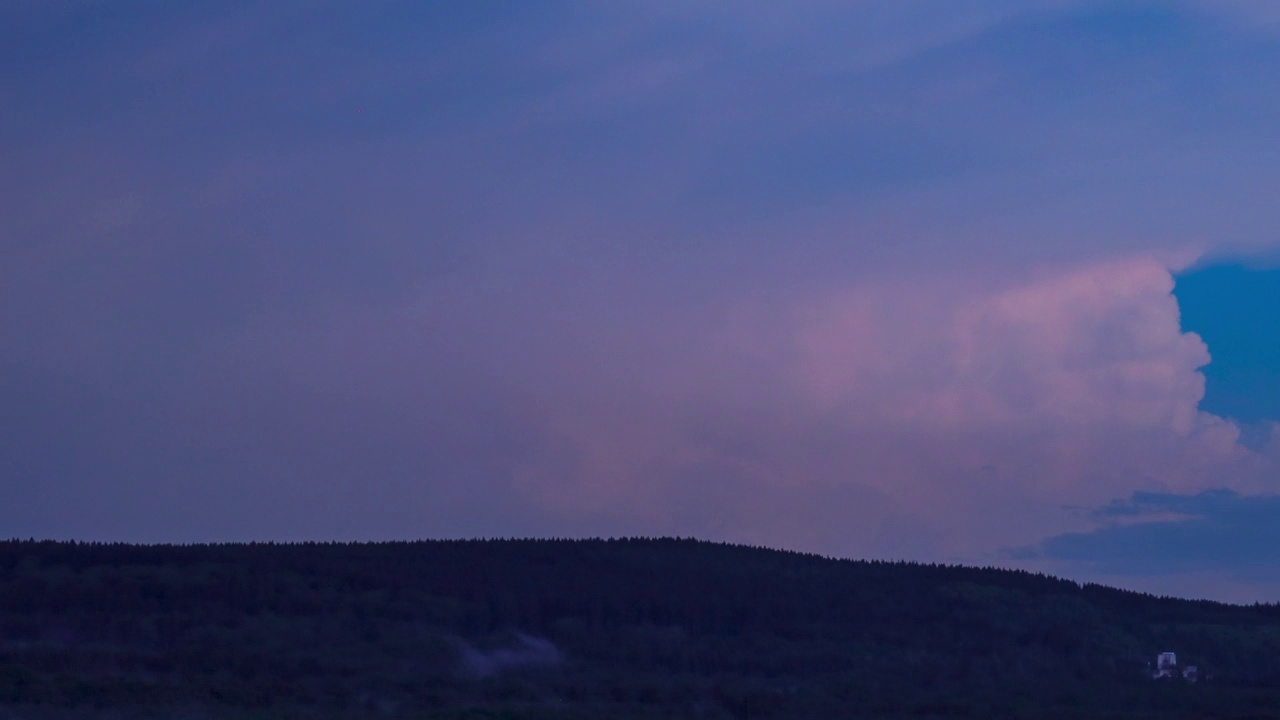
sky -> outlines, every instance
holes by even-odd
[[[1162,594],[1243,602],[1280,598],[1280,238],[1274,194],[1280,178],[1280,9],[1270,0],[814,0],[792,3],[639,0],[510,2],[124,2],[0,0],[0,444],[0,536],[145,542],[472,537],[689,536],[838,555],[1023,568]]]

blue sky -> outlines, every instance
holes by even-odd
[[[64,0],[0,6],[0,237],[0,484],[0,535],[153,541],[556,535],[689,535],[852,556],[1008,564],[1162,592],[1239,600],[1280,599],[1280,580],[1243,548],[1274,515],[1280,476],[1275,257],[1280,113],[1280,11],[1251,0],[1156,2],[998,0],[747,3],[169,3]],[[1189,544],[1128,540],[1170,532]]]
[[[1280,417],[1280,311],[1280,271],[1274,262],[1221,262],[1189,270],[1178,277],[1175,292],[1181,308],[1183,328],[1199,334],[1212,349],[1213,360],[1203,371],[1206,378],[1205,396],[1201,405],[1204,410],[1246,423],[1274,421]]]

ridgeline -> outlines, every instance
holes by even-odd
[[[679,539],[446,541],[358,544],[238,544],[163,546],[16,541],[0,542],[0,719],[85,718],[540,718],[1280,718],[1280,605],[1241,606],[1162,598],[1017,571],[831,559],[803,554]],[[1198,681],[1152,678],[1156,654],[1175,651],[1182,666],[1196,665]]]

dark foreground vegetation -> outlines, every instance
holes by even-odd
[[[458,541],[370,544],[147,546],[0,541],[0,718],[672,718],[1271,718],[1280,717],[1280,605],[1244,607],[1152,597],[1020,572],[911,564],[844,561],[692,540]],[[1152,679],[1149,664],[1165,649],[1200,668],[1200,683]]]

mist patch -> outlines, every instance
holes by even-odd
[[[549,640],[516,631],[505,644],[484,649],[462,640],[458,640],[460,665],[464,674],[476,678],[486,678],[519,669],[557,666],[563,662],[563,655],[556,645]]]

